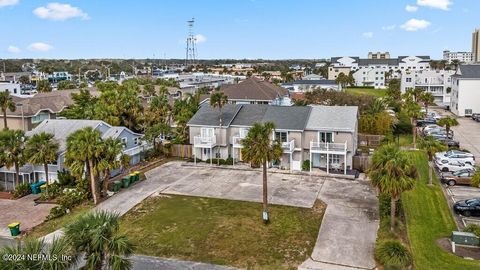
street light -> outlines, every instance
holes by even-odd
[[[25,126],[24,115],[23,104],[19,103],[16,104],[17,107],[21,107],[22,123],[22,129],[25,133]]]

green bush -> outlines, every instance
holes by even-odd
[[[469,224],[464,230],[465,232],[469,232],[473,233],[479,237],[480,237],[480,226],[478,225],[473,224]]]
[[[49,220],[57,218],[62,216],[66,214],[66,209],[64,207],[60,206],[57,206],[51,209],[49,214],[46,218],[46,220]]]
[[[57,203],[65,209],[72,209],[76,206],[80,204],[87,199],[87,197],[84,193],[76,191],[70,191],[65,193],[57,199]]]
[[[390,215],[390,196],[387,194],[381,193],[379,196],[379,212],[382,217],[389,217]],[[402,207],[401,200],[399,200],[397,201],[396,210],[396,215],[400,215],[402,212]]]
[[[408,266],[412,263],[412,256],[408,250],[400,241],[396,240],[389,240],[382,242],[376,246],[375,257],[381,264],[385,266],[385,269],[402,269]]]
[[[398,120],[398,121],[394,126],[394,133],[395,135],[400,134],[411,134],[412,132],[412,125],[408,116],[404,111],[402,111],[397,114]]]
[[[13,195],[14,198],[19,198],[25,196],[29,194],[31,194],[31,188],[29,184],[23,183],[21,184],[20,184],[16,187],[14,192]]]
[[[233,165],[233,158],[232,157],[228,157],[225,161],[224,159],[224,164],[227,165]]]
[[[4,191],[5,189],[3,185],[0,185],[0,192]]]
[[[302,170],[305,171],[309,171],[310,169],[310,160],[304,160],[302,164]]]
[[[57,174],[58,180],[58,184],[63,187],[74,187],[75,185],[75,177],[70,174],[70,172],[63,170],[64,171],[59,171]]]
[[[43,201],[48,201],[53,199],[57,197],[62,194],[63,187],[62,189],[58,183],[54,183],[47,186],[49,187],[40,195],[40,199]]]

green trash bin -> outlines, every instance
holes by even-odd
[[[131,173],[130,175],[129,173],[130,181],[132,183],[136,182],[136,178],[134,173]]]
[[[139,181],[140,179],[140,172],[138,171],[134,171],[135,179],[135,181]]]
[[[123,189],[124,188],[128,188],[130,184],[130,176],[126,176],[122,178]]]
[[[20,223],[18,222],[14,222],[8,225],[8,226],[10,230],[11,234],[11,236],[18,236],[20,233]]]
[[[113,190],[114,192],[118,192],[121,188],[122,186],[122,182],[120,181],[114,181],[113,186]]]

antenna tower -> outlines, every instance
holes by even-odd
[[[196,38],[194,34],[193,33],[193,29],[195,20],[193,17],[191,20],[187,21],[188,27],[188,36],[186,42],[186,53],[185,64],[186,66],[191,65],[195,65],[197,52],[196,49]]]

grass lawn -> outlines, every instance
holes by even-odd
[[[120,228],[122,233],[126,233],[131,241],[136,245],[135,253],[155,256],[168,257],[226,265],[252,269],[294,269],[310,256],[315,243],[324,212],[324,206],[318,201],[313,209],[307,209],[283,206],[270,205],[271,221],[270,225],[264,225],[261,220],[262,206],[258,203],[206,198],[182,196],[164,196],[149,198],[126,214],[122,219]]]
[[[435,186],[428,186],[428,167],[426,154],[420,151],[408,152],[414,161],[420,174],[420,180],[417,184],[414,190],[407,192],[402,195],[402,202],[407,224],[407,231],[414,259],[414,263],[415,269],[428,270],[430,269],[435,270],[439,269],[446,270],[459,270],[480,269],[480,261],[469,261],[448,253],[444,251],[436,244],[436,240],[440,238],[449,237],[456,228],[452,215],[440,186],[438,180],[434,180]]]
[[[348,93],[354,94],[357,95],[369,95],[377,97],[384,97],[386,94],[386,89],[382,89],[364,88],[348,88],[348,87],[344,90]]]
[[[71,213],[58,218],[46,221],[39,225],[33,228],[33,230],[28,233],[27,236],[37,238],[44,236],[50,233],[63,227],[74,220],[81,215],[86,213],[94,206],[90,204],[84,204],[76,207],[74,209]]]

